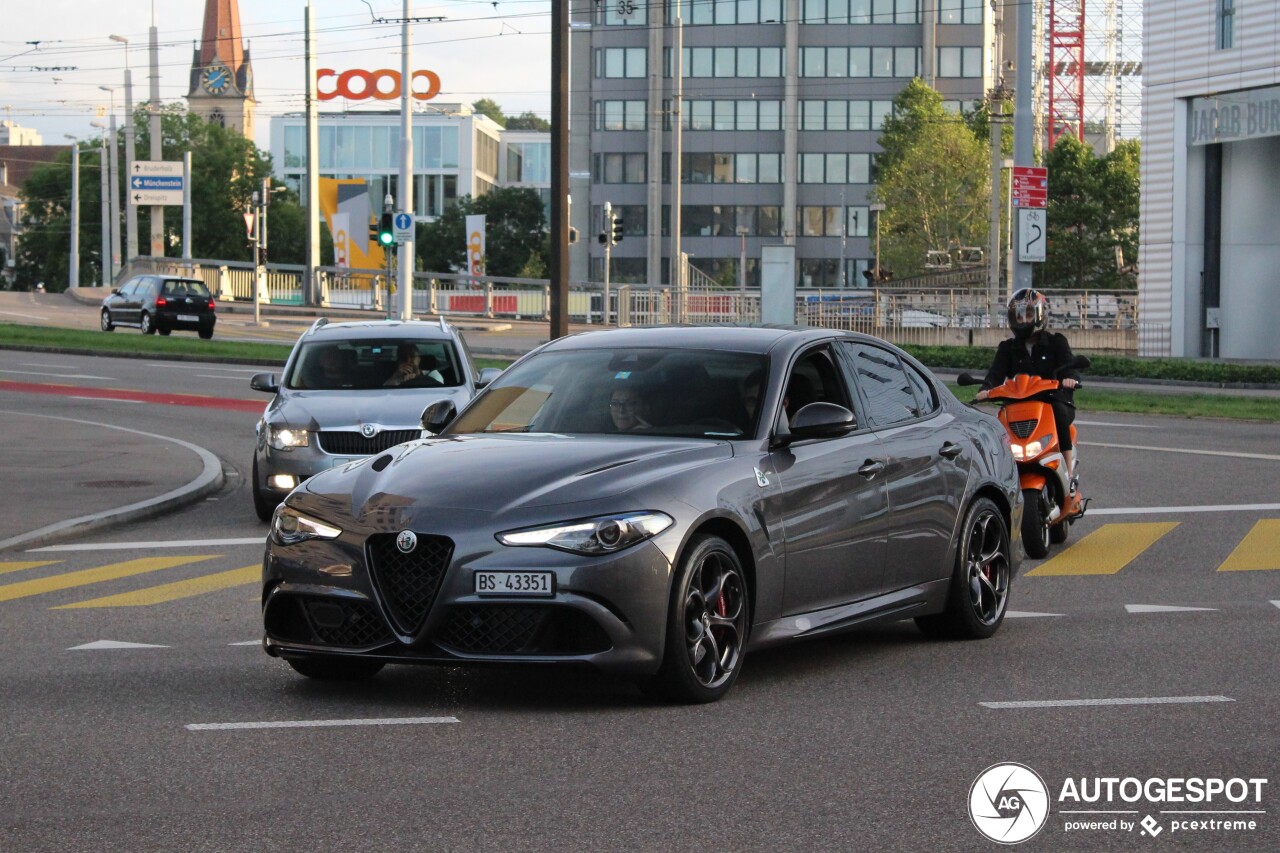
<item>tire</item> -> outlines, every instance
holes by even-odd
[[[172,334],[172,329],[166,328],[158,328],[157,331],[162,336],[168,336]]]
[[[1035,559],[1044,558],[1048,554],[1050,542],[1050,531],[1044,520],[1044,514],[1039,490],[1027,489],[1023,491],[1024,505],[1021,530],[1024,548],[1028,556]]]
[[[152,317],[148,312],[143,311],[140,316],[140,331],[145,335],[151,335],[156,331]]]
[[[255,457],[252,466],[252,473],[251,488],[255,512],[261,521],[270,522],[274,513],[277,503],[272,500],[270,495],[263,492],[259,484],[258,464]]]
[[[740,561],[730,545],[719,537],[704,535],[691,540],[677,570],[669,604],[664,656],[659,672],[650,683],[644,686],[645,691],[681,703],[708,703],[722,698],[734,684],[741,670],[750,622],[748,587]]]
[[[1067,520],[1054,525],[1049,528],[1049,539],[1052,544],[1061,544],[1067,541],[1073,521]]]
[[[1006,612],[1012,576],[1010,556],[1011,541],[1003,515],[994,502],[987,498],[977,498],[966,513],[945,611],[940,614],[916,618],[916,622],[922,631],[930,636],[963,639],[983,639],[991,636],[999,629]]]
[[[202,328],[198,330],[198,334],[201,339],[207,340],[212,339],[213,335],[213,328]]]
[[[114,330],[115,326],[111,318],[109,310],[104,308],[101,312],[100,318],[101,330],[105,332],[110,332]]]
[[[385,667],[385,662],[355,657],[335,656],[318,656],[298,659],[286,659],[287,663],[298,673],[309,678],[330,681],[357,681],[366,680],[378,674]]]

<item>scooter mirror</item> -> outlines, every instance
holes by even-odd
[[[963,386],[968,386],[981,384],[981,380],[969,373],[965,372],[958,375],[956,380],[958,385]]]

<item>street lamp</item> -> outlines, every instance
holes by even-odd
[[[129,62],[128,37],[112,34],[109,39],[124,46],[125,67],[124,72],[125,121],[124,125],[125,145],[125,175],[131,175],[136,154],[133,109],[131,72]],[[126,207],[126,234],[125,257],[126,262],[131,262],[137,254],[137,207],[129,203]]]
[[[91,126],[102,130],[100,152],[100,162],[101,182],[100,189],[101,211],[100,217],[101,225],[101,239],[99,256],[101,264],[101,284],[105,286],[110,278],[110,259],[109,255],[110,233],[110,224],[108,194],[109,179],[106,134],[106,126],[103,122],[91,122]]]
[[[71,209],[69,267],[68,287],[73,289],[79,287],[79,223],[80,218],[79,207],[79,149],[78,140],[74,135],[64,134],[65,139],[72,140]]]
[[[110,192],[110,247],[111,273],[113,281],[119,271],[121,258],[119,216],[119,175],[118,152],[116,141],[116,119],[114,111],[114,93],[117,87],[111,86],[99,86],[99,89],[109,93],[111,106],[109,115],[111,140],[109,184]]]

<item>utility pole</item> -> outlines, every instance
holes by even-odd
[[[79,242],[80,220],[79,189],[79,145],[74,136],[66,135],[73,140],[72,156],[71,193],[71,224],[69,266],[69,288],[79,288],[79,269],[80,259]]]
[[[192,255],[191,242],[192,230],[191,177],[192,179],[191,161],[192,155],[190,151],[186,151],[183,155],[184,190],[182,228],[182,258],[187,261],[191,261]],[[133,210],[135,206],[131,205],[129,209]]]
[[[989,142],[991,151],[989,244],[988,326],[994,327],[997,314],[997,306],[1000,302],[1002,186],[1004,110],[1004,106],[1008,93],[1004,86],[1003,49],[1004,17],[1003,6],[993,2],[995,45],[995,68],[994,87],[988,96]]]
[[[99,89],[109,93],[110,101],[109,129],[110,133],[109,172],[110,212],[110,270],[113,283],[121,268],[119,186],[119,169],[116,118],[114,111],[114,92],[116,87],[99,85]]]
[[[401,127],[402,133],[400,174],[398,191],[400,211],[413,216],[413,152],[411,99],[412,95],[412,82],[410,62],[411,50],[411,0],[404,0],[403,7],[401,80]],[[400,295],[401,319],[408,321],[413,319],[414,242],[412,237],[398,246],[398,287]]]
[[[152,0],[152,21],[149,31],[149,51],[150,67],[148,108],[150,115],[150,158],[153,162],[162,160],[162,133],[160,107],[158,30],[155,24],[155,0]],[[164,235],[164,205],[155,205],[150,208],[151,254],[154,258],[165,256]]]
[[[848,211],[845,205],[845,192],[842,188],[841,193],[841,235],[838,277],[839,288],[843,289],[847,286],[845,269],[846,265],[846,251],[847,237]],[[856,211],[855,213],[855,223],[856,221]]]
[[[1034,123],[1032,111],[1032,93],[1034,16],[1029,5],[1018,6],[1017,25],[1015,130],[1014,135],[1014,166],[1034,166]],[[1009,286],[1014,291],[1032,286],[1032,264],[1015,259],[1013,261],[1014,274]],[[1016,233],[1019,225],[1011,219],[1009,232]]]
[[[306,134],[306,211],[307,223],[306,270],[305,279],[307,304],[322,305],[327,302],[327,293],[321,294],[318,280],[317,269],[322,264],[320,234],[318,147],[318,106],[315,52],[315,26],[311,0],[308,0],[305,12]]]
[[[551,122],[551,213],[550,232],[551,243],[550,274],[549,337],[553,340],[568,334],[569,265],[568,250],[568,204],[569,182],[568,169],[569,135],[569,3],[557,0],[551,4]]]
[[[875,239],[874,262],[874,281],[877,285],[881,282],[882,276],[880,266],[880,221],[881,215],[885,208],[885,205],[881,203],[870,204],[869,210],[875,217]]]
[[[254,191],[252,195],[252,208],[255,214],[253,236],[253,249],[254,271],[253,281],[254,295],[254,320],[255,326],[261,324],[260,306],[262,270],[260,253],[262,232],[262,210],[259,191]]]
[[[672,182],[670,224],[671,230],[670,285],[676,296],[675,313],[679,319],[683,320],[684,298],[684,270],[681,244],[682,230],[681,212],[682,178],[682,119],[683,65],[682,61],[683,43],[683,21],[678,13],[674,23],[675,28],[674,43],[672,54],[673,70],[671,178]]]
[[[604,308],[602,312],[603,324],[607,325],[609,316],[611,249],[613,242],[613,225],[612,206],[610,201],[606,201],[603,206],[602,226],[600,234],[604,249]]]
[[[100,257],[100,273],[102,286],[111,287],[110,257],[109,184],[108,154],[106,139],[106,126],[100,122],[92,122],[91,126],[101,129],[103,132],[100,138],[100,224],[101,228]]]
[[[125,160],[124,175],[132,175],[132,165],[136,158],[131,71],[129,61],[128,39],[124,36],[110,35],[108,39],[124,44],[125,67],[124,74],[125,110],[124,135],[125,139]],[[125,263],[131,263],[137,254],[138,238],[137,206],[133,204],[126,204],[126,237],[124,251]]]

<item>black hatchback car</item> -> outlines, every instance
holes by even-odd
[[[201,280],[151,275],[146,275],[130,279],[104,299],[101,310],[101,327],[103,331],[112,332],[116,326],[138,327],[144,334],[168,335],[174,330],[195,330],[203,340],[212,338],[216,320],[216,303],[207,286]]]

